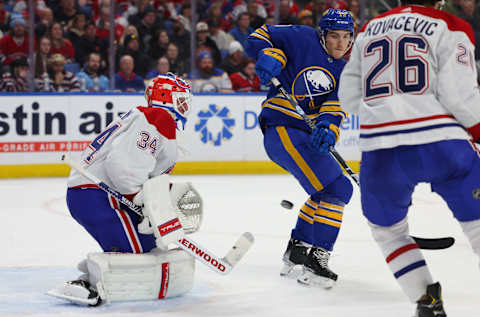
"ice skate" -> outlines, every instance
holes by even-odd
[[[330,255],[328,251],[322,248],[312,247],[308,255],[304,265],[302,274],[298,277],[297,281],[303,285],[320,287],[328,289],[334,286],[336,282],[338,277],[335,273],[330,270],[328,266],[328,262]]]
[[[445,317],[447,316],[445,312],[443,307],[443,303],[441,295],[441,286],[438,282],[427,286],[426,294],[421,297],[417,302],[417,305],[415,317]]]
[[[88,281],[82,280],[77,280],[66,282],[58,287],[47,292],[47,295],[66,300],[78,305],[92,306],[96,306],[100,305],[102,301],[97,291],[92,287]]]
[[[295,270],[296,265],[302,265],[306,262],[309,246],[305,243],[297,239],[290,238],[287,248],[283,256],[283,261],[284,265],[280,272],[280,276],[292,278],[296,278],[301,272],[300,270]]]

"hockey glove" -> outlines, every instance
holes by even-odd
[[[255,66],[255,70],[260,79],[262,85],[267,85],[272,78],[280,74],[281,70],[285,67],[286,61],[286,57],[282,50],[274,48],[267,48],[260,51],[258,57],[257,62]]]
[[[312,132],[310,136],[310,144],[311,148],[320,153],[324,154],[329,152],[329,148],[335,145],[337,139],[338,133],[338,127],[331,123],[327,121],[321,121]]]

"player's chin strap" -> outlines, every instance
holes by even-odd
[[[224,257],[220,258],[190,238],[184,235],[173,243],[176,244],[193,257],[204,264],[217,273],[224,275],[228,274],[233,268],[243,257],[253,244],[254,238],[251,233],[245,231],[239,238]],[[115,197],[132,211],[143,217],[142,207],[138,206],[118,192],[106,184],[94,175],[89,172],[76,161],[72,160],[67,154],[63,154],[62,160],[81,174],[101,188],[101,189]],[[159,233],[162,236],[171,232],[176,232],[175,228],[183,228],[177,218],[175,222],[171,221],[155,228]]]
[[[412,237],[421,249],[444,249],[449,247],[454,244],[454,237],[430,238],[421,238],[412,236]],[[292,96],[286,91],[277,78],[273,77],[271,81],[275,88],[280,91],[283,96],[293,105],[298,113],[312,130],[316,128],[314,122],[308,117],[304,111]],[[348,165],[344,160],[341,155],[337,152],[333,146],[329,147],[329,152],[332,156],[358,186],[360,186],[360,182],[359,177]]]

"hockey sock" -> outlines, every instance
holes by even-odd
[[[381,227],[370,223],[373,236],[381,250],[391,271],[404,292],[413,304],[425,293],[426,286],[433,283],[432,277],[425,260],[418,246],[415,242],[408,234],[408,224],[406,219],[390,227]]]
[[[480,220],[476,220],[472,221],[464,222],[459,222],[465,234],[469,240],[472,247],[474,251],[479,257],[480,259]]]
[[[318,203],[315,202],[309,198],[303,205],[300,209],[297,221],[296,227],[292,231],[292,235],[291,233],[292,238],[311,244],[312,244],[314,217],[316,211],[318,207]]]
[[[342,222],[344,206],[345,204],[337,200],[334,202],[321,200],[315,213],[314,220],[313,245],[323,248],[331,252],[336,241]]]

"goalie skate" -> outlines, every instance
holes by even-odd
[[[280,272],[280,276],[284,277],[293,278],[297,278],[301,274],[301,270],[297,268],[305,263],[307,257],[309,246],[302,241],[291,238],[288,243],[287,248],[283,256],[283,262],[284,264]]]
[[[330,254],[326,249],[313,247],[312,246],[303,267],[303,273],[298,277],[297,281],[301,284],[309,286],[321,287],[327,289],[332,288],[336,283],[338,276],[334,272],[330,270],[328,266],[328,262]]]
[[[66,282],[58,287],[47,292],[47,295],[58,298],[63,299],[75,304],[85,306],[96,306],[100,305],[102,301],[97,291],[93,289],[88,281],[80,280],[76,280],[72,281]]]

